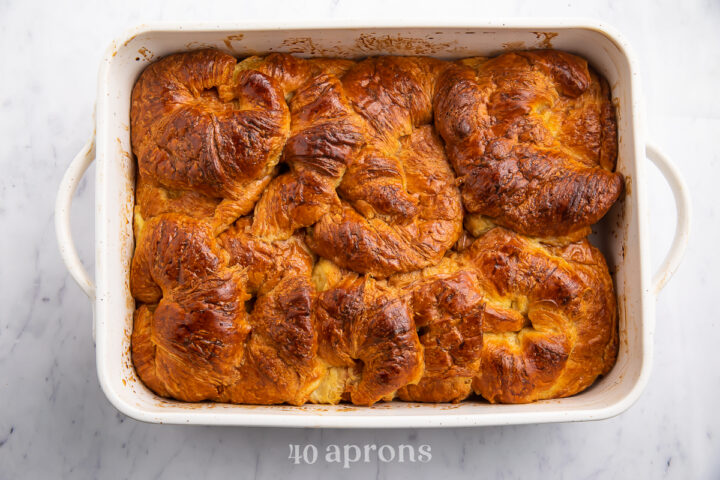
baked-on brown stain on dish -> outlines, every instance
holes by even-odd
[[[149,50],[145,47],[141,47],[138,51],[138,53],[142,56],[144,60],[148,61],[152,61],[154,57],[154,54]]]
[[[402,52],[406,54],[421,55],[431,55],[441,51],[449,51],[456,46],[457,42],[437,42],[426,39],[407,37],[400,35],[396,35],[360,34],[354,44],[359,51],[372,53],[383,52]]]
[[[538,46],[544,49],[552,49],[553,47],[552,43],[552,39],[560,35],[556,32],[533,32],[538,40],[540,41]]]
[[[232,34],[223,39],[223,42],[228,49],[233,51],[235,50],[232,42],[239,41],[240,41],[244,38],[244,34]]]
[[[134,226],[136,245],[129,278],[136,303],[131,356],[140,379],[158,395],[193,402],[205,400],[252,404],[339,403],[371,405],[379,401],[458,402],[476,394],[491,402],[520,403],[574,395],[612,367],[617,353],[617,306],[605,259],[584,237],[618,197],[623,180],[613,172],[617,150],[615,120],[606,83],[579,58],[557,51],[514,52],[494,58],[471,58],[452,63],[425,57],[378,57],[357,61],[274,54],[240,60],[213,49],[168,56],[148,66],[133,89],[131,112],[132,147],[138,161]]]

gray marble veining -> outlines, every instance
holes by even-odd
[[[0,478],[339,478],[529,478],[720,478],[720,413],[715,405],[720,394],[720,370],[716,354],[720,331],[713,301],[719,292],[720,255],[715,251],[720,232],[716,181],[720,180],[720,95],[716,95],[720,68],[720,3],[714,0],[683,2],[643,0],[636,2],[513,1],[490,3],[453,0],[404,2],[331,0],[319,2],[268,1],[174,2],[130,0],[122,2],[31,2],[0,0],[0,133],[0,465]],[[156,20],[212,21],[341,18],[422,18],[459,17],[469,21],[500,16],[572,16],[597,18],[617,27],[631,42],[639,60],[646,103],[648,136],[673,158],[685,176],[694,198],[695,217],[689,250],[683,266],[658,298],[654,369],[646,392],[629,411],[611,420],[591,423],[441,430],[307,430],[143,425],[116,412],[103,396],[96,379],[90,304],[68,275],[58,255],[51,212],[61,174],[90,133],[98,63],[107,43],[129,26]],[[431,445],[433,457],[429,463],[359,462],[346,470],[340,465],[319,461],[313,465],[294,465],[288,458],[288,444],[315,445],[322,453],[328,445],[402,444]],[[654,262],[657,266],[672,237],[674,210],[669,190],[655,169],[649,168],[650,222]],[[93,186],[92,169],[77,193],[72,213],[75,238],[81,257],[93,268]]]

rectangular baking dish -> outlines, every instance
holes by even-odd
[[[624,411],[638,398],[648,379],[651,364],[656,295],[679,264],[687,241],[690,213],[687,191],[676,169],[655,149],[645,147],[637,68],[625,41],[613,30],[598,23],[583,21],[510,20],[467,24],[432,21],[424,24],[317,24],[265,25],[240,23],[224,24],[170,24],[138,27],[109,46],[99,72],[95,135],[71,164],[61,184],[56,209],[56,226],[61,253],[71,273],[93,302],[98,374],[101,386],[111,403],[126,415],[146,422],[299,427],[432,427],[538,423],[603,419]],[[218,48],[239,57],[278,51],[307,56],[363,57],[375,55],[429,55],[448,59],[480,55],[495,55],[508,50],[552,47],[582,55],[609,81],[618,116],[619,142],[618,170],[626,179],[625,195],[596,229],[593,242],[605,252],[619,297],[620,351],[615,369],[585,392],[570,398],[543,401],[525,405],[493,405],[478,401],[451,404],[383,403],[370,407],[307,405],[301,407],[281,406],[251,406],[204,403],[190,404],[160,398],[147,389],[137,377],[129,354],[134,305],[129,288],[129,268],[133,250],[134,165],[129,136],[130,91],[141,71],[152,61],[170,53],[208,47]],[[646,225],[645,178],[646,154],[662,170],[676,197],[678,219],[675,240],[659,272],[651,280]],[[96,160],[96,288],[82,266],[70,236],[69,207],[77,183],[91,161]]]

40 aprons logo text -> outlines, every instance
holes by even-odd
[[[360,462],[369,463],[376,460],[385,463],[397,462],[402,463],[428,463],[432,460],[431,446],[424,444],[417,447],[407,444],[400,444],[396,446],[385,444],[380,445],[372,444],[361,445],[349,444],[340,445],[332,444],[326,446],[324,452],[319,450],[314,444],[290,444],[288,459],[295,464],[315,464],[318,460],[327,463],[333,463],[342,464],[343,468],[348,469],[353,464]]]

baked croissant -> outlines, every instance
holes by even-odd
[[[139,377],[156,394],[181,400],[257,404],[350,403],[368,406],[380,401],[458,402],[476,394],[493,403],[522,403],[577,394],[611,369],[617,354],[617,310],[612,281],[603,255],[583,238],[621,194],[622,178],[614,170],[617,152],[615,119],[607,84],[578,57],[558,51],[521,52],[450,62],[421,57],[381,57],[362,60],[302,59],[281,53],[238,60],[215,49],[170,55],[150,65],[138,78],[131,99],[132,146],[138,162],[134,226],[136,245],[129,279],[136,305],[131,355]]]
[[[614,171],[617,153],[617,137],[615,115],[606,81],[598,77],[581,58],[563,52],[547,50],[510,53],[491,59],[468,59],[445,70],[441,76],[435,101],[435,124],[446,143],[446,147],[461,186],[464,206],[468,213],[490,217],[496,223],[528,235],[544,237],[589,233],[589,226],[600,220],[617,199],[622,189],[622,177]]]
[[[385,57],[366,60],[351,66],[339,77],[321,73],[311,78],[291,99],[292,132],[282,156],[291,171],[273,180],[257,204],[253,224],[255,233],[269,239],[285,238],[299,228],[307,227],[307,244],[319,255],[358,272],[380,277],[425,267],[438,261],[457,240],[462,230],[462,208],[453,173],[445,157],[441,142],[432,128],[432,100],[438,73],[446,65],[438,60],[424,58]]]

